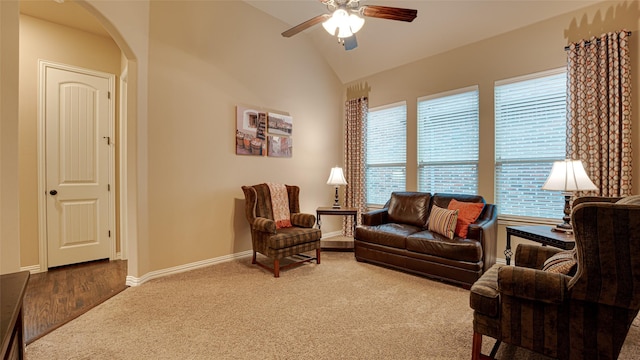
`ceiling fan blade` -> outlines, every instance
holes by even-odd
[[[356,48],[357,46],[357,42],[355,33],[351,36],[343,39],[343,43],[345,50],[352,50]]]
[[[315,17],[293,27],[283,32],[282,35],[284,37],[290,37],[311,27],[319,23],[320,23],[325,21],[332,16],[329,14],[323,14]]]
[[[381,6],[371,5],[363,5],[362,7],[364,16],[400,21],[411,22],[417,17],[417,10],[413,9],[409,9],[392,7]]]

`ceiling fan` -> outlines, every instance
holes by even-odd
[[[417,17],[417,10],[393,7],[370,5],[360,5],[358,0],[318,0],[327,6],[331,14],[322,14],[308,20],[289,29],[281,34],[285,37],[290,37],[315,25],[321,23],[327,32],[334,36],[337,36],[338,40],[345,48],[345,50],[351,50],[357,48],[357,42],[355,33],[361,29],[365,21],[362,16],[401,21],[411,22]]]

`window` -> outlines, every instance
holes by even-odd
[[[366,135],[366,163],[365,167],[366,199],[367,204],[374,205],[384,205],[389,199],[392,191],[404,191],[406,184],[406,102],[394,104],[370,109],[368,113]]]
[[[472,194],[477,194],[478,171],[479,121],[478,98],[478,87],[472,87],[418,99],[418,190],[431,193],[440,192]]]
[[[563,69],[524,77],[496,82],[495,87],[495,171],[496,201],[500,214],[547,218],[558,218],[563,216],[564,200],[561,193],[541,189],[555,161],[564,159],[566,155],[566,73]]]

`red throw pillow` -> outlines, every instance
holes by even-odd
[[[466,238],[468,231],[468,227],[471,223],[475,222],[481,213],[483,209],[485,204],[481,202],[477,203],[462,202],[452,199],[449,204],[448,207],[449,210],[458,210],[458,217],[456,225],[455,234],[462,238]]]

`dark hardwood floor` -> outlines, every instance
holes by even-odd
[[[127,260],[100,260],[91,262],[65,266],[51,269],[47,272],[34,274],[30,276],[24,300],[24,310],[25,342],[28,344],[77,317],[126,288]]]

